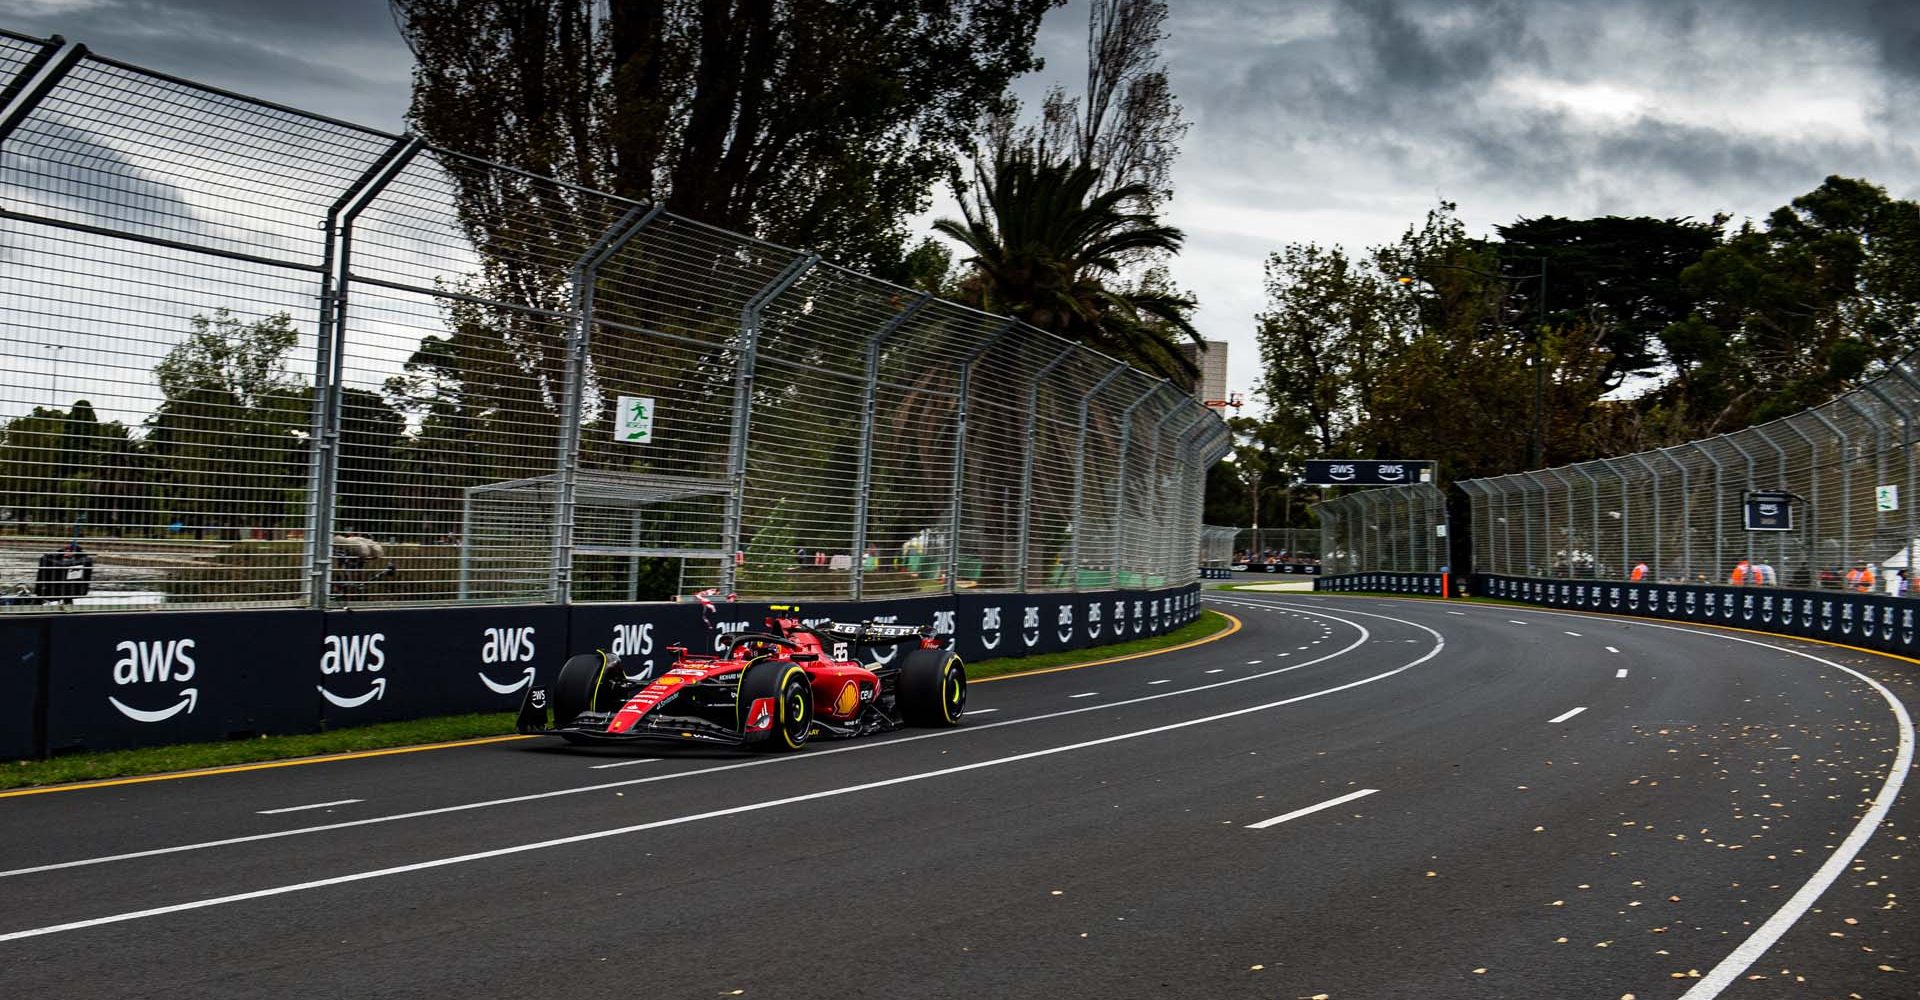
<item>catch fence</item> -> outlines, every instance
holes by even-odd
[[[9,607],[31,609],[64,585],[88,608],[652,600],[711,588],[773,598],[857,599],[961,591],[1068,591],[1186,584],[1196,577],[1204,470],[1229,450],[1223,421],[1172,384],[1038,330],[618,197],[142,69],[60,41],[0,34],[0,327],[7,363],[0,385],[0,561],[8,578],[42,583]]]
[[[1447,508],[1445,492],[1430,483],[1365,490],[1327,499],[1315,507],[1321,524],[1320,560],[1323,573],[1334,574],[1365,572],[1438,573],[1448,565]]]
[[[1911,354],[1865,384],[1821,406],[1734,433],[1626,456],[1461,483],[1471,501],[1475,572],[1520,577],[1762,585],[1808,589],[1886,589],[1889,577],[1907,568],[1920,529],[1914,505],[1920,501],[1914,446],[1920,411],[1920,373]],[[1749,505],[1759,524],[1776,530],[1747,530]]]

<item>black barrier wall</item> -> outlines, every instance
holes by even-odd
[[[1903,655],[1916,654],[1915,610],[1920,610],[1920,601],[1877,594],[1843,594],[1711,585],[1565,581],[1482,575],[1474,577],[1477,593],[1550,607],[1619,613],[1680,621],[1728,625],[1791,636],[1822,639]]]
[[[569,655],[599,649],[616,654],[630,677],[645,677],[671,660],[670,646],[684,644],[697,653],[714,650],[719,633],[761,628],[770,604],[743,602],[714,604],[531,605],[423,609],[51,615],[0,622],[0,756],[12,758],[75,749],[110,749],[296,732],[455,713],[514,710],[528,684],[549,681]],[[968,662],[1084,648],[1167,632],[1199,615],[1198,584],[1155,591],[1112,591],[1071,594],[963,594],[864,602],[803,604],[803,619],[927,624]],[[886,662],[897,649],[850,650],[867,662]]]
[[[1371,572],[1326,576],[1314,579],[1315,592],[1386,592],[1442,596],[1445,591],[1442,574]]]

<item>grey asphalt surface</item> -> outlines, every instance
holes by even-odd
[[[1228,593],[1208,601],[1246,622],[1239,634],[1198,648],[1098,667],[975,684],[965,727],[822,745],[795,756],[568,750],[537,740],[0,800],[0,997],[636,996],[661,997],[1680,997],[1779,909],[1844,843],[1888,775],[1903,734],[1879,693],[1844,672],[1783,650],[1803,650],[1872,675],[1913,708],[1916,665],[1816,644],[1523,608],[1359,597]],[[1721,997],[1920,996],[1915,804],[1909,787],[1848,869]],[[1259,830],[1253,824],[1365,789],[1373,793]],[[265,815],[266,811],[352,799],[350,804]]]

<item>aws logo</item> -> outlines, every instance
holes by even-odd
[[[325,678],[342,674],[377,673],[384,668],[387,659],[382,645],[386,638],[383,633],[354,635],[327,635],[324,640],[324,648],[320,661],[320,671]],[[342,708],[354,708],[384,697],[388,682],[386,677],[374,677],[367,691],[359,695],[342,696],[329,689],[324,683],[316,685],[319,692],[329,703]]]
[[[1063,643],[1071,643],[1073,639],[1074,627],[1074,606],[1070,603],[1064,603],[1058,608],[1057,633],[1059,640]]]
[[[995,607],[982,607],[982,618],[980,628],[980,637],[983,648],[990,650],[997,648],[1002,640],[1001,608]]]
[[[1040,639],[1040,606],[1024,606],[1023,610],[1022,623],[1022,641],[1029,648],[1036,645]]]
[[[509,664],[528,663],[518,681],[503,685],[493,680],[484,670],[479,672],[479,677],[488,689],[497,694],[511,694],[531,684],[535,676],[535,667],[530,664],[536,654],[536,626],[524,626],[511,628],[488,628],[483,631],[481,658],[482,664]]]
[[[1102,631],[1101,604],[1097,601],[1090,601],[1087,607],[1087,625],[1089,639],[1098,639]]]
[[[651,657],[655,647],[652,622],[638,623],[616,623],[613,627],[610,655],[623,661],[631,659],[638,661],[641,668],[637,674],[624,674],[628,681],[640,681],[650,676],[656,665]]]
[[[950,610],[942,610],[934,612],[933,628],[935,637],[941,640],[943,648],[952,648],[953,639],[957,630],[956,625],[957,612]]]
[[[715,652],[722,653],[726,652],[722,637],[728,634],[748,631],[749,622],[745,621],[724,621],[715,624],[716,634],[712,644]]]
[[[191,638],[146,641],[121,641],[113,647],[119,655],[113,666],[112,674],[115,685],[123,688],[129,685],[184,683],[193,680],[197,667],[193,655],[196,641]],[[197,707],[198,692],[196,687],[185,687],[178,690],[176,702],[164,708],[150,710],[133,707],[110,695],[108,701],[122,714],[133,721],[145,723],[161,722],[183,712],[190,713]]]

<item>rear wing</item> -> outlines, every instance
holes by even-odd
[[[913,642],[932,637],[931,626],[901,625],[894,624],[825,622],[815,628],[816,632],[835,640],[866,646],[886,646]]]

